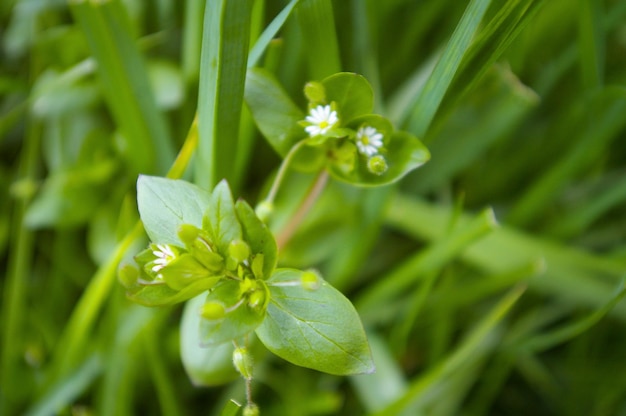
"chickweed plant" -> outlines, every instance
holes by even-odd
[[[621,0],[391,0],[159,0],[10,0],[0,3],[0,259],[4,272],[0,281],[0,415],[435,415],[626,415],[626,309],[622,279],[626,273],[626,2]]]

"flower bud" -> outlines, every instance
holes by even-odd
[[[239,373],[247,380],[252,380],[253,365],[253,361],[251,355],[246,347],[238,347],[233,351],[233,355],[232,357],[234,366]]]
[[[191,246],[200,233],[201,230],[194,226],[190,224],[182,224],[177,231],[178,236],[187,246]]]
[[[262,312],[266,303],[266,299],[267,297],[265,291],[261,289],[256,290],[249,294],[248,299],[248,306],[254,310],[258,312]]]
[[[226,312],[224,307],[221,303],[215,302],[206,302],[201,309],[200,314],[204,319],[211,320],[215,321],[223,318]]]
[[[368,160],[367,167],[370,172],[377,175],[382,175],[387,171],[388,167],[387,163],[384,157],[380,155],[377,155],[372,157]]]
[[[253,403],[249,403],[244,407],[242,415],[245,416],[259,416],[260,414],[259,407],[255,404]]]
[[[311,103],[322,103],[326,101],[326,94],[325,87],[320,82],[311,81],[306,84],[304,88],[304,93],[307,99]]]
[[[238,263],[241,263],[249,258],[250,254],[250,249],[248,245],[245,241],[241,240],[232,240],[229,246],[229,253],[230,257]]]
[[[274,207],[272,202],[268,201],[263,201],[259,203],[255,209],[255,212],[257,216],[262,222],[267,223],[270,217],[273,212]]]

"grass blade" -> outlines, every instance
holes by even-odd
[[[472,0],[468,6],[461,21],[455,30],[447,46],[420,94],[413,106],[413,110],[406,124],[409,131],[422,138],[428,129],[443,98],[451,83],[453,78],[460,66],[463,56],[467,53],[472,39],[491,1],[487,0]]]
[[[253,2],[249,0],[235,1],[220,0],[208,2],[205,11],[200,72],[198,112],[199,140],[195,173],[195,180],[198,185],[210,190],[223,178],[230,180],[235,176],[236,156],[239,138],[240,119],[243,99],[246,67],[250,34],[251,17]]]
[[[98,66],[98,76],[110,110],[125,139],[127,157],[134,171],[145,173],[165,173],[173,160],[174,151],[165,120],[157,108],[152,90],[149,84],[147,72],[132,35],[125,9],[118,0],[103,2],[88,2],[83,0],[70,2],[70,8],[85,35]]]
[[[304,45],[304,49],[309,66],[309,73],[311,78],[315,80],[320,80],[334,73],[341,71],[341,65],[332,7],[330,0],[303,0],[299,5],[297,11],[298,21],[301,27]]]

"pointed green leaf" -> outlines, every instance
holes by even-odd
[[[262,269],[263,277],[266,278],[270,276],[276,266],[277,260],[277,246],[272,233],[267,227],[256,215],[253,209],[243,200],[239,200],[235,205],[236,212],[242,227],[243,237],[250,247],[253,256],[262,255],[263,259]]]
[[[417,168],[429,160],[430,154],[428,150],[415,136],[403,131],[392,133],[391,139],[384,146],[387,150],[382,154],[387,164],[388,168],[383,174],[377,175],[371,172],[368,168],[368,159],[362,155],[358,155],[356,165],[354,169],[350,171],[342,170],[339,165],[329,164],[329,171],[335,178],[354,185],[365,186],[376,186],[389,184],[397,181],[411,171]]]
[[[207,295],[205,303],[209,302],[223,305],[226,312],[224,317],[217,319],[201,319],[200,326],[200,338],[203,345],[216,345],[222,343],[228,342],[241,337],[251,332],[263,321],[265,314],[264,307],[258,308],[254,308],[250,306],[250,298],[246,295],[242,293],[242,286],[239,280],[223,280]],[[263,287],[261,290],[266,291]]]
[[[373,91],[369,83],[363,76],[353,73],[342,72],[332,75],[326,78],[321,82],[326,91],[326,99],[328,103],[335,101],[339,117],[342,125],[345,125],[355,118],[369,113],[372,111],[374,103]]]
[[[278,269],[268,281],[271,295],[266,318],[256,331],[259,338],[268,349],[282,358],[294,364],[337,375],[368,373],[374,372],[374,366],[365,333],[358,315],[350,301],[338,291],[323,280],[318,290],[306,290],[299,283],[304,272],[291,269]]]
[[[199,335],[199,330],[201,318],[200,311],[206,299],[206,295],[202,294],[188,301],[185,306],[181,322],[180,343],[180,352],[183,365],[189,377],[195,385],[210,386],[220,385],[234,380],[239,376],[232,364],[232,355],[234,348],[233,343],[226,343],[218,345],[202,347]]]
[[[211,277],[210,272],[191,254],[185,253],[170,262],[160,270],[160,273],[167,284],[167,285],[176,290],[181,290],[188,285],[201,279]]]
[[[268,72],[261,69],[255,68],[248,70],[245,89],[245,100],[256,124],[263,135],[277,152],[284,157],[295,143],[305,137],[304,129],[297,123],[305,118],[305,114],[298,108],[275,78]]]
[[[210,201],[210,193],[192,184],[182,180],[176,180],[150,176],[140,175],[137,184],[137,199],[140,216],[148,235],[153,242],[171,244],[179,246],[184,246],[178,235],[178,228],[184,224],[191,224],[197,227],[201,227],[203,214]]]
[[[212,194],[203,219],[203,227],[209,234],[214,244],[216,244],[218,251],[222,256],[227,257],[230,243],[234,240],[238,240],[242,238],[241,226],[236,215],[232,195],[226,181],[221,181],[215,188]]]

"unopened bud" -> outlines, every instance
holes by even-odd
[[[260,414],[259,408],[256,404],[252,403],[249,403],[244,407],[243,412],[243,416],[259,416]]]
[[[325,87],[319,82],[312,81],[305,84],[304,93],[306,97],[310,103],[322,103],[326,101],[326,94]]]
[[[245,379],[250,380],[252,379],[253,365],[253,361],[251,355],[246,347],[238,347],[233,351],[233,355],[232,357],[234,366],[236,369]]]
[[[387,163],[384,157],[380,155],[377,155],[372,157],[368,160],[367,167],[370,172],[377,175],[382,175],[387,171],[388,167]]]
[[[224,307],[221,303],[215,302],[206,302],[201,309],[200,314],[204,319],[211,320],[215,321],[221,319],[225,316],[226,312]]]
[[[262,222],[267,223],[270,217],[273,212],[274,207],[272,202],[267,201],[263,201],[259,203],[255,209],[255,212],[257,216]]]
[[[181,240],[183,242],[187,245],[192,245],[194,241],[198,236],[201,230],[190,224],[182,224],[177,231],[178,236]]]
[[[248,245],[245,241],[241,240],[232,240],[229,246],[229,253],[230,257],[238,263],[242,263],[245,259],[246,261],[250,255],[250,249]]]

